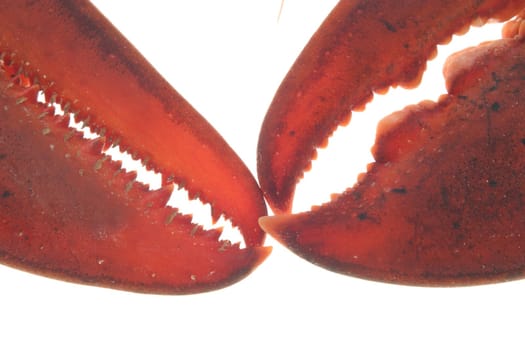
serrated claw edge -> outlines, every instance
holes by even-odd
[[[267,213],[258,185],[246,167],[221,137],[151,66],[88,1],[47,0],[38,2],[7,2],[0,13],[0,100],[3,107],[0,111],[0,190],[9,194],[0,198],[0,260],[4,263],[35,272],[72,281],[144,292],[169,293],[188,293],[208,291],[231,284],[247,275],[269,254],[270,249],[263,247],[264,233],[257,224],[258,217]],[[187,185],[186,189],[214,207],[214,213],[222,213],[239,227],[247,247],[240,250],[238,245],[225,246],[219,239],[220,230],[206,230],[192,223],[188,215],[175,215],[174,209],[165,206],[174,185],[166,184],[167,174]],[[147,159],[147,166],[163,174],[165,185],[155,192],[135,180],[136,173],[122,171],[121,165],[102,153],[110,144],[117,144],[136,158]],[[66,126],[73,112],[76,121],[99,133],[99,138],[88,142]],[[55,116],[54,108],[61,110],[61,116]],[[37,102],[39,93],[45,102]]]

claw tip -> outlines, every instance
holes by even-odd
[[[268,233],[273,235],[278,234],[278,233],[281,229],[282,226],[292,214],[283,214],[285,215],[269,216],[264,216],[259,218],[258,223],[262,230]]]

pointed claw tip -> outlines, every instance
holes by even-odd
[[[276,196],[270,193],[265,195],[266,198],[270,207],[275,214],[278,215],[291,213],[292,207],[292,200],[293,196],[279,196],[278,191]]]
[[[258,256],[254,267],[256,267],[266,260],[266,259],[270,254],[271,253],[273,248],[270,246],[262,246],[264,247],[259,247],[255,248]]]
[[[271,232],[272,224],[271,224],[273,216],[263,216],[258,219],[258,223],[262,230],[268,233],[270,233]]]
[[[267,232],[269,234],[274,235],[278,234],[281,229],[283,225],[292,214],[283,214],[285,215],[268,216],[264,216],[259,218],[258,222],[263,231]]]

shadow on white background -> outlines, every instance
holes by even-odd
[[[136,294],[64,283],[0,266],[0,344],[4,349],[42,348],[100,349],[111,348],[176,349],[242,349],[297,348],[331,349],[402,348],[407,349],[486,348],[515,349],[525,346],[520,322],[525,312],[525,281],[468,288],[421,288],[390,285],[360,280],[328,272],[301,260],[268,237],[267,243],[275,248],[272,255],[249,277],[233,286],[211,293],[187,296],[161,296]],[[255,174],[256,145],[261,122],[276,89],[300,50],[336,2],[332,0],[286,0],[281,17],[277,20],[281,0],[225,1],[98,1],[94,2],[182,95],[186,97],[217,129]],[[330,192],[340,192],[351,185],[371,160],[370,152],[377,120],[398,109],[426,98],[435,99],[444,92],[444,84],[434,77],[428,79],[422,95],[408,92],[409,100],[398,90],[392,99],[377,97],[367,111],[368,115],[355,114],[350,126],[337,132],[298,188],[295,210],[300,211],[329,200]],[[499,31],[483,34],[484,40],[499,37]],[[469,36],[465,45],[481,39]],[[432,64],[439,71],[442,64],[436,60]]]

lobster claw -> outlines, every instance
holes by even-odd
[[[264,235],[256,220],[267,211],[255,180],[243,163],[214,129],[183,99],[88,1],[73,2],[50,0],[35,2],[7,2],[0,13],[0,244],[0,260],[4,263],[34,272],[73,281],[142,292],[173,293],[201,292],[226,286],[247,275],[269,254],[271,248],[263,247]],[[166,205],[174,183],[185,188],[191,196],[211,205],[213,220],[225,216],[241,231],[247,248],[220,239],[221,230],[206,230],[191,222],[191,218]],[[161,189],[154,191],[134,181],[136,175],[122,171],[121,165],[101,152],[113,144],[143,160],[148,159],[146,166],[162,174],[164,183]],[[88,141],[67,126],[70,114],[102,136],[94,141]],[[65,114],[57,118],[52,104],[61,106]],[[37,94],[45,95],[46,103],[37,102]]]
[[[341,0],[329,15],[304,49],[281,84],[270,106],[261,128],[259,139],[257,157],[258,178],[265,197],[275,213],[286,213],[291,211],[295,187],[316,156],[316,148],[326,146],[327,139],[339,125],[346,125],[350,120],[352,110],[360,110],[373,98],[373,92],[382,92],[391,86],[414,87],[418,85],[426,66],[426,61],[435,54],[438,44],[448,42],[454,33],[462,32],[473,23],[482,23],[490,19],[503,21],[509,19],[525,6],[525,1],[470,0],[460,2],[444,1],[432,7],[424,0],[411,0],[404,2],[402,6],[392,1]]]
[[[373,153],[375,160],[359,178],[357,184],[327,203],[306,213],[280,215],[260,219],[261,226],[290,249],[311,262],[337,272],[380,281],[421,285],[459,285],[501,281],[525,277],[525,221],[522,214],[525,191],[525,107],[521,102],[525,97],[525,42],[522,21],[507,26],[506,38],[458,53],[450,58],[445,68],[448,92],[435,103],[427,101],[388,116],[379,124]],[[281,87],[284,95],[275,98],[265,124],[282,126],[274,139],[260,138],[260,159],[271,158],[276,161],[259,163],[259,176],[265,193],[278,211],[288,211],[297,176],[292,179],[281,177],[283,173],[296,174],[302,172],[305,161],[318,140],[327,136],[315,134],[313,140],[307,141],[301,130],[330,130],[350,108],[365,102],[371,89],[385,87],[374,80],[390,84],[411,81],[421,68],[392,77],[404,63],[413,70],[418,59],[399,63],[392,59],[384,61],[377,71],[360,61],[354,62],[350,79],[327,70],[313,70],[312,85],[332,79],[348,86],[357,85],[356,89],[344,89],[338,94],[312,97],[308,93],[319,88],[306,83],[301,69],[321,62],[332,62],[332,57],[318,55],[312,58],[301,57]],[[423,41],[436,34],[430,19],[440,20],[439,29],[450,27],[448,35],[477,16],[507,18],[525,5],[500,1],[497,9],[489,9],[488,1],[469,17],[459,8],[462,17],[454,16],[456,3],[432,9],[432,18],[415,18],[425,14],[423,1],[412,1],[413,17],[403,17],[430,26],[418,29],[430,35],[399,38],[399,47],[382,32],[382,41],[400,50],[410,50],[420,44],[426,47],[422,54],[426,58],[431,51],[430,44]],[[382,2],[382,12],[372,12],[375,2],[342,1],[324,24],[324,29],[344,23],[346,36],[340,35],[335,41],[360,40],[361,31],[395,32],[405,29],[398,20],[386,17],[399,15],[399,10],[388,11],[389,2]],[[302,152],[289,142],[282,152],[267,153],[292,137],[287,128],[293,128],[298,139],[307,144]],[[328,50],[316,35],[304,52]],[[349,51],[335,45],[330,52],[342,56]],[[295,98],[304,100],[298,113],[295,109]],[[301,92],[287,90],[292,86],[301,86]],[[364,25],[368,20],[382,29],[371,28],[372,24]],[[289,164],[277,158],[289,156]],[[433,45],[444,39],[435,37]],[[361,88],[364,80],[372,81]],[[270,130],[263,127],[262,136]],[[445,18],[452,18],[454,23],[448,23]],[[279,169],[273,173],[267,169]]]

